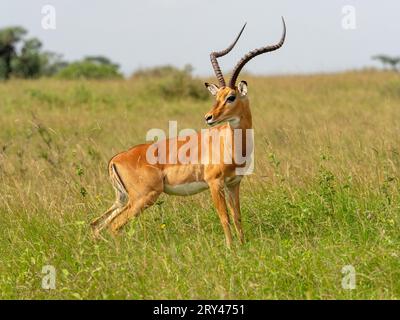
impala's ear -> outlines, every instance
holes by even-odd
[[[206,88],[210,91],[213,96],[217,96],[216,95],[219,89],[217,85],[214,84],[210,84],[206,82],[205,84]]]
[[[238,85],[238,90],[241,95],[242,96],[246,96],[248,91],[248,89],[247,82],[245,81],[241,81]]]

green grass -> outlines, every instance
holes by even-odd
[[[212,105],[212,101],[173,98],[166,100],[147,91],[147,80],[91,82],[43,80],[33,81],[11,81],[0,85],[0,288],[0,298],[45,299],[165,298],[268,299],[400,299],[400,182],[399,178],[400,160],[400,77],[392,73],[361,72],[335,75],[247,78],[256,136],[256,165],[254,175],[244,178],[241,189],[242,217],[247,242],[241,246],[237,240],[231,250],[226,249],[223,232],[208,192],[186,198],[162,196],[156,204],[127,226],[119,238],[119,248],[110,236],[104,234],[106,241],[92,241],[88,223],[110,206],[114,198],[107,174],[107,162],[113,154],[144,141],[147,130],[154,127],[166,129],[170,120],[178,120],[178,128],[203,128],[203,116]],[[42,268],[51,264],[57,269],[56,290],[41,289]],[[342,267],[352,265],[356,270],[356,290],[342,289]]]

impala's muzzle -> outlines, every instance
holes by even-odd
[[[208,125],[210,125],[214,122],[213,119],[213,115],[211,114],[206,114],[205,116],[205,120]]]

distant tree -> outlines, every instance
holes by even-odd
[[[26,33],[25,29],[21,27],[8,27],[0,30],[0,79],[8,79],[12,71],[12,61],[15,57],[17,53],[16,47],[18,43]]]
[[[399,71],[399,68],[396,66],[400,64],[400,57],[393,57],[385,55],[375,55],[377,56],[373,56],[372,59],[380,61],[384,66],[388,65],[393,71]]]
[[[12,76],[24,78],[36,78],[44,75],[49,76],[53,75],[58,72],[61,68],[66,66],[66,63],[61,60],[60,56],[50,52],[41,52],[42,44],[39,39],[34,38],[25,40],[24,37],[27,33],[25,29],[21,27],[9,27],[0,30],[0,79],[8,79]]]
[[[20,53],[13,58],[11,64],[12,68],[12,72],[16,77],[29,78],[35,78],[40,76],[42,69],[43,65],[43,61],[40,50],[41,50],[42,44],[38,39],[34,38],[32,39],[24,40],[23,46]]]

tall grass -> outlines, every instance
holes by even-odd
[[[242,218],[247,242],[242,246],[236,241],[232,251],[225,247],[223,233],[208,192],[187,198],[162,196],[157,203],[125,228],[117,244],[107,234],[104,241],[96,242],[91,239],[88,223],[112,203],[114,197],[105,166],[112,155],[144,140],[147,130],[155,127],[166,129],[170,120],[178,120],[179,129],[203,127],[203,116],[213,104],[211,98],[207,101],[186,95],[182,98],[169,99],[148,89],[146,80],[120,80],[100,82],[40,80],[36,81],[13,81],[0,84],[0,276],[0,298],[65,298],[81,299],[130,298],[198,298],[369,299],[400,298],[399,218],[400,214],[399,178],[400,154],[399,78],[395,74],[364,72],[332,75],[248,78],[249,92],[254,121],[256,149],[256,173],[243,179],[241,194]],[[44,290],[41,286],[43,265],[53,265],[57,271],[56,290]],[[356,271],[356,289],[342,289],[342,267],[352,264]]]

